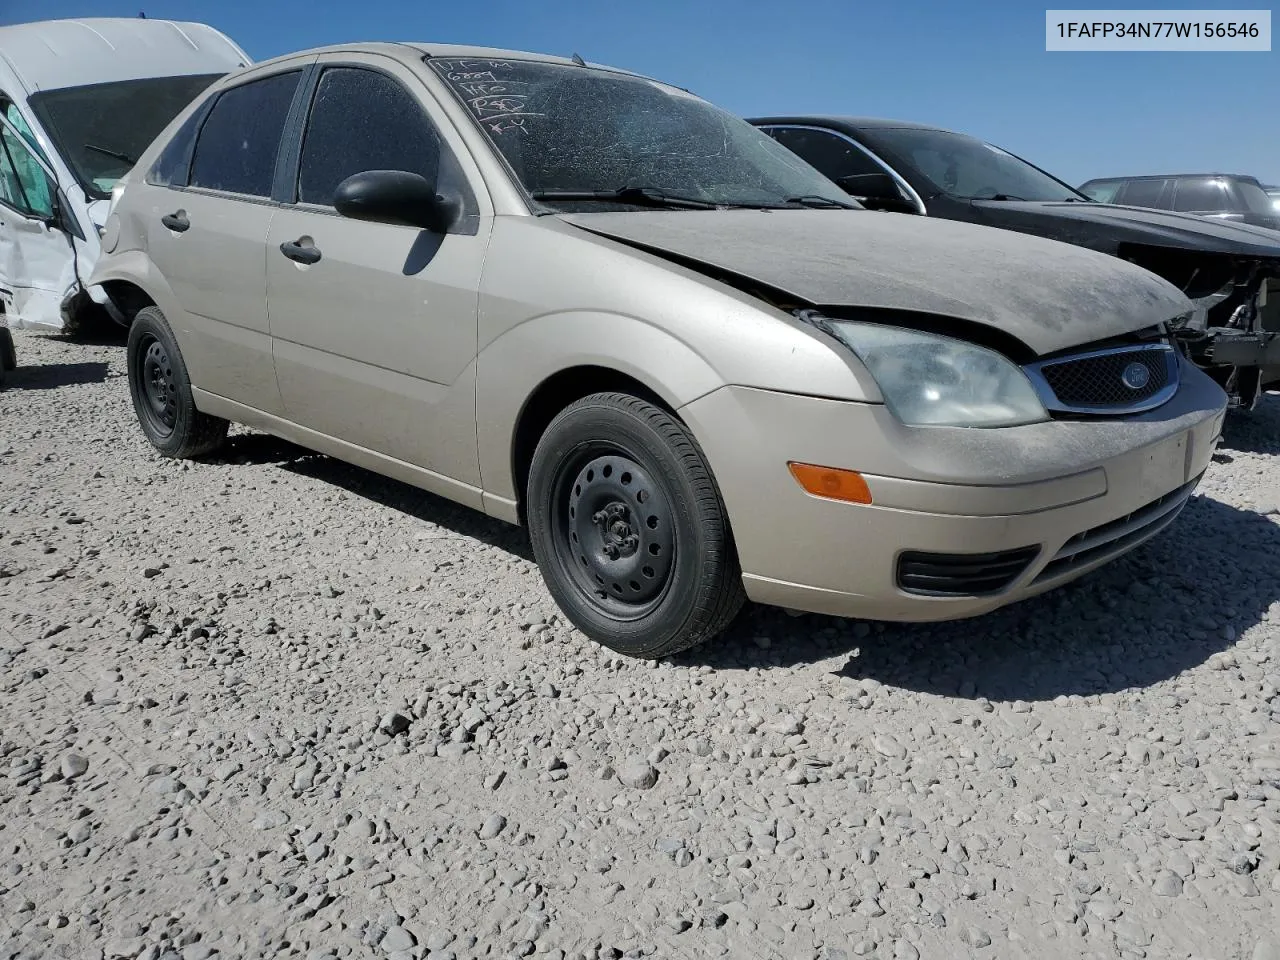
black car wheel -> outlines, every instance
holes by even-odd
[[[215,451],[225,439],[229,426],[228,421],[201,413],[195,407],[189,376],[172,332],[162,312],[157,307],[148,307],[139,311],[130,327],[127,348],[129,386],[136,415],[144,433],[153,446],[165,456],[177,458],[195,457]]]
[[[689,648],[722,632],[745,600],[724,506],[705,457],[688,431],[666,411],[646,401],[623,394],[595,394],[570,405],[553,420],[537,445],[530,473],[527,512],[533,549],[549,589],[566,616],[587,636],[626,655],[655,659]]]

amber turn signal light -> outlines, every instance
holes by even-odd
[[[819,497],[855,503],[872,504],[872,497],[865,479],[858,473],[854,471],[789,461],[788,466],[795,479],[808,493]]]

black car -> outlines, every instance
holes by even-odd
[[[1161,210],[1096,202],[1062,181],[1005,150],[973,137],[921,124],[892,120],[823,116],[787,116],[750,120],[829,177],[861,204],[872,209],[966,221],[1042,236],[1106,252],[1146,267],[1182,289],[1198,308],[1174,331],[1191,357],[1225,387],[1235,407],[1252,408],[1265,386],[1280,387],[1280,234],[1261,227]]]
[[[1262,184],[1252,175],[1216,174],[1185,174],[1091,179],[1079,187],[1079,191],[1091,199],[1104,203],[1148,207],[1232,220],[1272,229],[1280,229],[1280,214]]]

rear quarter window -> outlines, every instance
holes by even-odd
[[[203,107],[193,112],[172,136],[146,174],[145,182],[155,186],[177,187],[186,186],[196,135],[208,109]]]

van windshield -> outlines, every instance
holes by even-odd
[[[129,171],[140,155],[172,119],[222,74],[203,74],[105,83],[38,92],[29,98],[30,105],[87,195],[94,199],[107,199],[116,182]]]

